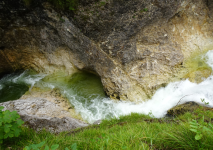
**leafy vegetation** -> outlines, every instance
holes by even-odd
[[[47,145],[45,145],[45,141],[42,142],[38,144],[32,144],[28,146],[27,146],[22,150],[42,150],[40,149],[49,150],[55,150],[60,146],[57,144],[55,144],[50,147]],[[71,149],[73,150],[77,150],[77,144],[75,143],[71,145]],[[65,150],[69,150],[68,146],[67,148],[66,146]]]
[[[92,125],[88,127],[80,129],[76,129],[68,132],[64,132],[56,135],[48,132],[44,130],[39,132],[36,132],[30,128],[22,127],[22,131],[20,137],[11,139],[11,138],[5,140],[1,148],[6,150],[9,146],[13,149],[26,149],[26,145],[33,146],[41,146],[40,150],[41,149],[49,148],[54,149],[53,145],[58,146],[57,149],[66,150],[70,149],[75,150],[100,149],[113,150],[111,149],[121,150],[125,149],[129,150],[134,149],[213,149],[212,139],[213,140],[212,134],[213,130],[212,121],[213,113],[211,109],[207,110],[204,107],[200,106],[196,111],[192,112],[188,112],[179,116],[168,118],[163,118],[159,119],[155,118],[152,118],[152,114],[146,115],[133,113],[127,116],[123,116],[118,119],[103,120],[100,125]],[[40,144],[33,144],[38,143]]]
[[[202,118],[204,118],[199,122],[201,122],[200,124],[194,119],[193,118],[191,122],[189,122],[190,124],[191,129],[190,129],[191,131],[196,133],[195,138],[195,140],[199,140],[203,137],[203,133],[208,134],[212,134],[213,132],[213,126],[209,121],[209,124],[206,123],[204,119],[205,116],[203,114]],[[205,102],[205,99],[201,99],[202,102],[206,105],[210,104],[208,103],[210,102]],[[201,115],[201,113],[198,114]],[[201,108],[202,110],[202,105]],[[209,110],[208,113],[209,115]]]
[[[43,148],[44,147],[45,141],[42,142],[38,144],[33,144],[25,147],[24,150],[32,150],[30,149],[34,150],[38,150]],[[51,150],[55,150],[60,146],[57,144],[55,144],[51,146]],[[44,149],[45,150],[49,150],[50,149],[48,145],[46,145]]]
[[[2,106],[0,106],[0,134],[1,132],[0,137],[0,144],[2,144],[4,140],[8,138],[17,137],[19,136],[21,131],[20,126],[24,123],[21,119],[17,119],[20,118],[19,114],[15,111],[10,112],[9,110],[3,111],[1,111],[5,108]]]

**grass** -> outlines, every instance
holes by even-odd
[[[124,149],[129,150],[135,149],[140,150],[147,149],[213,149],[213,145],[212,143],[213,137],[208,134],[204,134],[203,138],[199,141],[195,140],[195,133],[189,130],[190,126],[189,121],[193,119],[199,119],[198,113],[200,114],[201,112],[211,118],[213,117],[212,113],[211,114],[203,112],[201,109],[197,112],[191,113],[186,113],[182,115],[177,118],[164,118],[160,119],[152,118],[150,116],[138,114],[132,114],[127,116],[123,116],[118,119],[105,120],[99,125],[92,125],[83,129],[76,129],[69,132],[64,132],[56,135],[48,132],[44,130],[39,132],[35,132],[35,131],[26,127],[22,127],[22,132],[19,138],[13,138],[6,140],[2,146],[1,144],[1,149],[7,149],[11,148],[15,150],[23,149],[26,145],[37,144],[43,141],[45,141],[48,145],[59,144],[59,148],[57,149],[64,150],[67,146],[70,150],[71,145],[75,143],[77,144],[77,149],[80,150],[98,149],[113,150],[120,150]]]

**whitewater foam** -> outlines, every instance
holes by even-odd
[[[86,106],[79,102],[78,101],[76,96],[72,95],[68,95],[69,99],[74,106],[77,111],[81,114],[84,119],[91,123],[97,120],[106,118],[111,117],[118,117],[122,115],[127,115],[134,112],[135,113],[149,114],[150,112],[157,118],[164,117],[167,111],[178,104],[181,104],[190,101],[194,101],[201,104],[201,99],[205,99],[205,102],[209,102],[209,106],[213,107],[213,76],[211,76],[199,84],[193,83],[188,80],[170,83],[165,87],[163,87],[157,90],[153,97],[145,102],[142,102],[138,104],[131,102],[124,101],[116,102],[107,98],[101,99],[95,98],[89,106]],[[213,68],[213,50],[206,53],[204,57],[207,61],[208,65]]]
[[[97,94],[90,94],[86,93],[87,97],[80,92],[84,92],[83,87],[86,85],[83,82],[79,87],[73,88],[71,83],[60,83],[54,80],[52,81],[41,80],[46,76],[41,74],[37,75],[31,75],[24,71],[23,73],[12,78],[12,82],[19,83],[23,82],[32,87],[34,86],[47,87],[52,89],[56,87],[61,90],[62,94],[68,98],[71,103],[75,108],[76,112],[80,113],[83,119],[89,121],[87,122],[92,123],[97,120],[109,118],[114,117],[118,117],[122,115],[127,115],[134,112],[135,113],[149,114],[151,112],[157,118],[164,117],[167,111],[178,104],[181,104],[189,101],[193,101],[201,103],[201,99],[205,99],[205,102],[209,102],[209,106],[213,107],[213,77],[212,75],[199,84],[193,83],[188,80],[170,83],[165,87],[158,89],[151,99],[141,103],[137,104],[132,102],[124,101],[113,101],[108,98],[101,96]],[[202,57],[213,70],[213,49],[202,56]],[[6,78],[0,80],[0,82],[3,80],[11,80],[11,76],[7,76]],[[2,85],[0,84],[0,90]]]
[[[16,75],[16,77],[12,79],[12,82],[17,83],[24,83],[30,86],[30,91],[35,84],[36,83],[42,79],[47,75],[43,74],[30,74],[28,70],[25,71],[19,75]]]

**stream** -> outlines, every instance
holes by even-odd
[[[19,99],[25,92],[30,91],[33,87],[37,87],[41,89],[47,88],[52,89],[56,88],[60,90],[62,95],[68,98],[71,104],[74,106],[77,113],[81,114],[82,118],[92,124],[95,120],[117,117],[129,114],[133,112],[147,114],[152,113],[156,118],[164,117],[167,111],[179,103],[179,104],[190,101],[201,103],[201,99],[205,99],[205,102],[209,102],[209,106],[213,106],[213,77],[212,75],[200,83],[198,84],[190,82],[188,79],[182,81],[174,82],[170,83],[165,87],[158,89],[151,99],[144,102],[135,103],[127,101],[114,101],[107,97],[104,93],[100,78],[95,75],[87,73],[77,73],[71,76],[65,76],[62,74],[47,75],[43,74],[36,74],[29,71],[25,71],[21,73],[15,73],[6,75],[0,79],[0,102]],[[213,49],[202,56],[210,67],[213,68]]]

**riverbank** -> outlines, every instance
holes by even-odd
[[[55,144],[59,145],[58,149],[62,150],[66,148],[75,149],[76,144],[78,150],[95,149],[110,149],[108,150],[117,149],[138,149],[184,149],[212,149],[213,147],[212,143],[213,137],[210,135],[213,130],[208,124],[212,122],[213,112],[209,110],[204,110],[202,106],[201,106],[191,113],[187,112],[177,117],[165,118],[160,119],[152,118],[152,114],[146,115],[138,114],[134,113],[130,115],[126,116],[121,116],[120,119],[103,120],[100,125],[92,125],[88,127],[72,130],[68,132],[63,132],[59,134],[52,134],[44,130],[39,132],[35,132],[35,131],[26,127],[22,127],[21,135],[17,138],[12,138],[4,141],[3,145],[1,147],[2,150],[8,149],[12,149],[17,150],[22,149],[26,146],[34,144],[38,144],[45,141],[43,150],[46,145],[50,146]],[[201,139],[197,140],[195,139],[196,133],[192,131],[193,127],[191,123],[193,119],[198,122],[197,129],[202,135]],[[200,127],[206,126],[210,130],[206,132]]]

